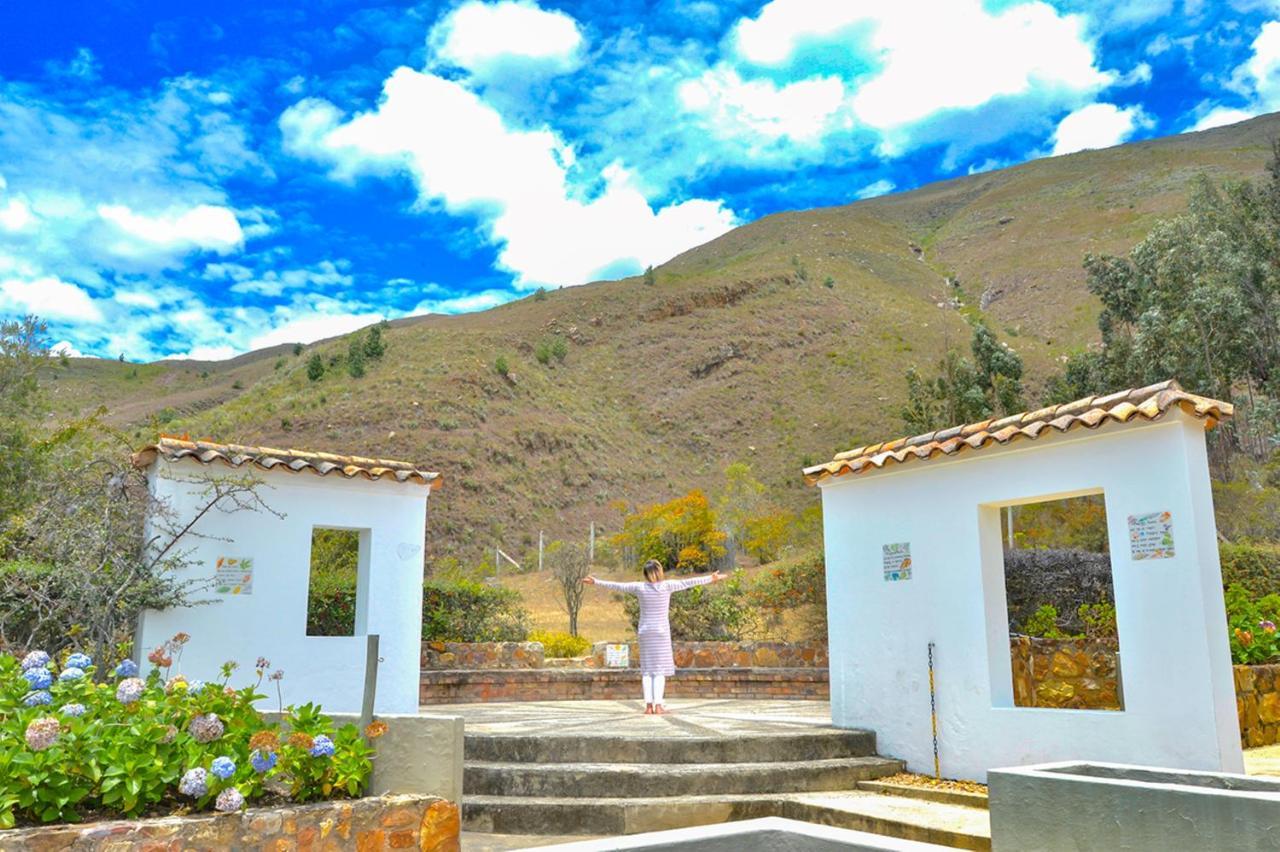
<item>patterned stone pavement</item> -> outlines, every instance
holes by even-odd
[[[798,733],[831,726],[829,701],[821,700],[787,700],[679,699],[669,700],[667,715],[644,716],[642,700],[631,701],[548,701],[475,704],[429,705],[422,708],[426,713],[464,716],[467,733],[502,734],[536,734],[615,737],[734,737],[756,734]]]

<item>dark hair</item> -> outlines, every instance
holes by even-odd
[[[647,581],[651,576],[660,574],[663,570],[662,564],[657,559],[649,559],[644,565],[642,570]]]

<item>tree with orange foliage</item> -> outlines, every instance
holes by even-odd
[[[702,490],[695,489],[682,496],[665,503],[653,504],[625,515],[622,530],[610,540],[621,551],[625,564],[634,564],[656,558],[667,570],[700,571],[725,554],[725,534],[717,528],[716,515]],[[625,514],[630,507],[623,505]]]

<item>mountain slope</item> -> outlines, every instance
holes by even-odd
[[[77,358],[50,383],[60,415],[106,404],[113,420],[144,440],[158,427],[215,439],[409,459],[443,472],[446,486],[433,500],[428,552],[478,562],[498,544],[514,554],[535,547],[539,528],[551,538],[584,534],[588,523],[617,527],[611,500],[662,501],[696,486],[714,490],[727,463],[748,460],[781,503],[800,507],[815,498],[800,484],[799,467],[857,443],[897,436],[904,370],[913,363],[929,370],[948,345],[967,346],[966,314],[980,313],[1026,361],[1034,391],[1062,354],[1095,338],[1096,306],[1085,289],[1081,261],[1086,252],[1124,252],[1159,218],[1181,208],[1194,175],[1249,177],[1261,174],[1280,116],[1266,116],[1231,127],[1038,161],[844,206],[771,215],[685,253],[658,269],[655,287],[634,278],[560,290],[476,314],[398,321],[388,333],[388,355],[358,381],[337,368],[315,383],[305,377],[305,357],[345,353],[345,339],[312,344],[301,358],[283,346],[219,363],[165,362],[143,366]],[[538,341],[558,332],[571,342],[565,362],[540,365],[533,355]],[[499,354],[512,365],[509,379],[493,368]]]

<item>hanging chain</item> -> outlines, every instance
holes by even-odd
[[[929,642],[928,647],[928,665],[932,734],[932,740],[935,778],[940,779],[940,766],[938,748],[938,734],[934,666],[934,642]]]

